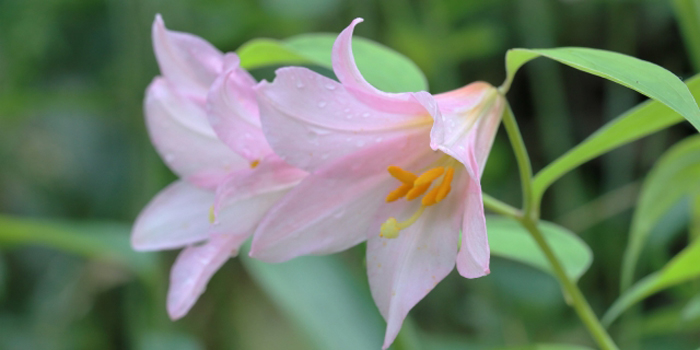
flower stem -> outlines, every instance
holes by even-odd
[[[485,208],[490,210],[498,214],[518,219],[522,216],[522,212],[518,209],[513,207],[508,204],[501,201],[485,193],[482,193],[482,197]]]
[[[550,263],[557,278],[560,284],[566,292],[571,300],[571,304],[601,349],[606,350],[617,350],[618,348],[606,331],[591,308],[583,294],[574,282],[567,276],[561,263],[554,253],[537,226],[531,219],[524,217],[519,221],[528,230],[539,246]]]
[[[533,210],[533,199],[532,180],[533,176],[529,157],[517,123],[509,104],[507,104],[503,114],[503,122],[515,155],[519,170],[522,185],[523,207],[523,212],[525,217],[536,219],[538,218],[537,210]]]
[[[532,170],[528,154],[511,108],[507,105],[503,115],[503,122],[513,148],[520,174],[523,194],[523,209],[522,214],[514,216],[530,233],[551,265],[558,281],[570,299],[571,304],[586,327],[601,349],[606,350],[617,350],[618,348],[600,322],[577,285],[567,276],[561,263],[538,228],[539,218],[539,206],[532,194]],[[484,200],[485,206],[491,209],[495,207],[497,212],[501,212],[505,215],[513,214],[513,210],[503,210],[503,205],[496,205],[485,195]]]

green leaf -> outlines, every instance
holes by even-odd
[[[682,311],[682,316],[683,320],[687,321],[691,321],[695,320],[700,319],[700,294],[692,298],[685,306]]]
[[[608,123],[581,143],[541,170],[535,177],[533,181],[533,194],[539,200],[547,188],[554,182],[573,169],[588,161],[616,148],[683,121],[683,117],[658,101],[646,101]],[[697,75],[687,81],[687,86],[696,98],[700,98],[700,75]]]
[[[506,56],[507,82],[503,85],[508,86],[519,68],[531,60],[540,56],[549,58],[574,68],[612,81],[634,90],[664,104],[683,116],[698,129],[700,129],[700,111],[695,100],[688,89],[679,78],[667,70],[655,64],[629,56],[618,53],[596,49],[573,47],[545,49],[515,49],[509,50]]]
[[[673,0],[672,3],[681,32],[683,38],[685,42],[686,49],[689,54],[691,62],[697,72],[700,70],[700,4],[695,0]]]
[[[238,51],[242,66],[247,69],[251,69],[274,65],[316,65],[327,68],[332,69],[331,58],[331,50],[337,35],[331,34],[307,34],[292,37],[281,41],[270,39],[255,39],[241,46]],[[428,90],[427,80],[416,64],[401,54],[376,42],[356,36],[353,40],[353,51],[356,62],[360,70],[367,81],[380,90],[390,92],[403,92]]]
[[[499,350],[592,350],[591,348],[577,345],[563,344],[533,344],[531,345],[521,346],[515,347],[499,348]]]
[[[30,245],[40,245],[92,259],[118,264],[128,268],[142,277],[148,280],[157,269],[155,258],[152,254],[139,253],[132,250],[129,240],[130,229],[128,225],[113,223],[76,223],[38,219],[18,218],[0,215],[0,245],[7,247]]]
[[[250,275],[284,312],[302,328],[319,349],[380,349],[383,340],[385,326],[366,288],[353,280],[349,270],[342,264],[337,255],[300,257],[288,262],[279,264],[267,264],[260,261],[248,258],[246,253],[241,253],[241,259]]]
[[[527,230],[516,221],[509,218],[497,216],[487,216],[487,227],[491,251],[492,255],[514,260],[534,267],[553,274],[549,262]],[[588,270],[593,260],[591,249],[577,236],[563,227],[547,222],[540,222],[539,226],[543,235],[554,251],[555,255],[560,259],[568,276],[574,280],[577,280]]]
[[[620,315],[631,306],[651,295],[665,289],[696,278],[700,277],[700,240],[696,240],[677,255],[659,271],[652,274],[639,281],[617,299],[606,313],[602,319],[603,324],[608,326]]]
[[[683,198],[698,193],[700,187],[700,136],[692,136],[680,142],[666,152],[659,160],[647,176],[642,187],[638,204],[633,217],[628,243],[623,259],[621,283],[623,291],[629,287],[633,281],[635,268],[637,262],[651,231],[664,214]]]

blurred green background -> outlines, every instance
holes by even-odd
[[[174,323],[167,319],[164,302],[169,268],[176,253],[133,253],[126,244],[130,224],[152,196],[175,178],[159,159],[147,136],[141,107],[145,88],[158,71],[150,41],[150,27],[156,13],[161,13],[169,29],[197,34],[224,51],[233,51],[246,41],[259,37],[282,38],[308,32],[340,32],[354,17],[365,17],[355,34],[381,42],[413,59],[427,75],[432,93],[447,91],[480,79],[497,86],[504,80],[504,53],[514,47],[586,46],[621,52],[654,62],[685,79],[695,74],[670,1],[415,0],[0,0],[0,349],[328,349],[336,338],[338,349],[363,349],[369,344],[380,345],[385,326],[369,297],[363,264],[363,246],[324,260],[293,266],[300,275],[288,274],[242,259],[232,259],[213,278],[206,293],[186,318]],[[488,349],[540,343],[565,343],[594,346],[574,312],[566,305],[556,281],[547,273],[510,261],[493,258],[490,276],[468,281],[453,273],[414,309],[394,349]],[[592,249],[596,260],[579,284],[596,311],[601,314],[618,296],[621,257],[641,180],[666,148],[694,132],[690,125],[682,124],[621,148],[591,162],[557,182],[544,198],[543,217],[579,233]],[[528,64],[518,76],[508,96],[522,129],[536,171],[540,169],[614,117],[643,100],[638,93],[543,59]],[[677,287],[646,300],[612,327],[611,332],[623,349],[696,349],[700,343],[700,311],[687,317],[687,302],[700,291],[696,283]],[[688,242],[689,203],[681,200],[654,231],[638,267],[639,277],[659,269]],[[519,203],[519,178],[505,133],[498,136],[483,179],[485,192],[510,203]],[[366,326],[347,331],[360,336],[341,341],[331,333],[320,335],[314,313],[327,312]],[[316,290],[326,307],[314,307],[309,290]],[[322,276],[327,284],[316,286],[308,276]],[[340,307],[349,300],[362,308]],[[260,78],[270,72],[253,71]]]

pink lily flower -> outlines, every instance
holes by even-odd
[[[275,152],[293,166],[309,171],[310,175],[273,206],[258,227],[254,236],[250,256],[269,262],[280,262],[306,254],[327,254],[340,251],[367,240],[367,268],[372,295],[387,324],[384,349],[391,345],[410,309],[456,267],[465,278],[477,278],[489,273],[489,250],[481,192],[480,179],[504,109],[505,99],[495,88],[485,82],[476,82],[456,90],[433,96],[426,92],[406,93],[386,93],[378,90],[365,81],[354,61],[351,45],[353,29],[363,19],[356,19],[337,38],[332,51],[333,67],[338,82],[304,68],[281,68],[272,83],[262,82],[256,88],[264,133]]]
[[[240,66],[236,54],[225,55],[204,40],[194,35],[167,30],[159,14],[153,25],[153,45],[162,76],[156,77],[147,89],[144,105],[147,127],[154,146],[171,170],[181,178],[156,195],[140,214],[133,227],[131,241],[135,250],[144,251],[184,248],[172,267],[167,302],[167,311],[172,319],[179,319],[185,315],[204,291],[209,279],[231,256],[235,256],[243,242],[250,236],[266,211],[290,188],[300,181],[307,173],[286,164],[273,153],[262,134],[253,87],[257,82]]]

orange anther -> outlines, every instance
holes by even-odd
[[[427,183],[419,186],[415,186],[407,193],[406,198],[409,201],[414,199],[418,197],[427,191],[431,184],[430,182]]]
[[[412,186],[414,182],[418,177],[414,174],[405,170],[404,170],[397,166],[389,166],[388,169],[387,169],[392,176],[404,183]]]
[[[397,200],[403,197],[411,190],[413,186],[407,184],[403,184],[388,194],[386,198],[386,202],[392,202]]]
[[[255,168],[260,164],[260,160],[255,160],[250,163],[250,168],[254,169]]]
[[[418,177],[414,182],[414,186],[420,186],[425,184],[429,184],[434,180],[436,179],[444,173],[444,167],[436,167],[425,172]]]
[[[423,197],[421,202],[423,206],[429,206],[433,205],[437,203],[436,198],[437,194],[438,194],[441,187],[436,187],[431,190]]]
[[[435,199],[436,203],[442,201],[449,193],[451,189],[451,182],[453,178],[454,174],[454,167],[449,167],[441,183],[437,188],[436,198]]]

